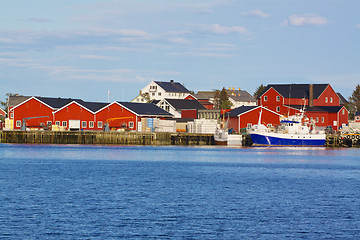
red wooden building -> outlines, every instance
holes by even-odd
[[[348,124],[348,110],[340,104],[340,98],[338,95],[329,84],[272,84],[267,86],[261,95],[257,99],[258,104],[279,114],[286,116],[293,115],[300,112],[301,109],[305,106],[306,115],[309,119],[313,119],[319,127],[331,126],[336,130],[338,130],[340,126]]]
[[[261,123],[269,127],[279,125],[280,123],[280,119],[281,115],[275,112],[263,107],[259,106],[242,106],[225,113],[224,120],[230,119],[228,121],[228,129],[234,128],[235,132],[239,132],[243,128],[250,128],[254,125],[258,123],[260,115],[260,111],[262,111],[261,119]]]
[[[65,130],[102,130],[106,123],[109,123],[110,128],[115,129],[124,128],[135,131],[139,130],[138,126],[142,118],[172,118],[173,116],[167,112],[153,104],[145,103],[114,102],[110,104],[106,103],[92,102],[86,102],[80,99],[49,98],[39,97],[31,97],[11,108],[9,116],[13,121],[14,125],[13,129],[21,129],[22,122],[26,120],[26,127],[32,129],[41,129],[48,125],[56,125]]]

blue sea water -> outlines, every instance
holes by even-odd
[[[16,145],[0,144],[0,239],[360,239],[360,149],[292,148],[245,148],[189,147],[122,146],[40,145]]]

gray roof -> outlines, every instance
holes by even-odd
[[[154,116],[169,117],[173,117],[173,115],[169,113],[157,106],[151,103],[142,103],[124,102],[117,102],[132,111],[141,116]]]
[[[190,91],[181,84],[177,82],[172,81],[168,82],[154,81],[157,84],[167,92],[184,93],[190,93]]]
[[[9,96],[8,101],[8,107],[14,107],[27,100],[32,97],[30,96]]]
[[[233,91],[227,91],[228,97],[232,99],[237,102],[256,102],[256,99],[250,94],[246,91],[240,90],[237,90]]]
[[[309,90],[310,84],[269,84],[259,96],[258,98],[259,98],[267,91],[271,88],[275,89],[281,95],[286,98],[297,98],[299,99],[304,98],[308,99],[309,97]],[[319,97],[329,84],[313,84],[313,98],[316,99]]]
[[[167,102],[177,110],[188,109],[195,109],[199,110],[202,109],[206,109],[200,102],[196,100],[178,99],[165,99]]]
[[[80,104],[83,105],[84,101],[80,99],[65,98],[61,98],[41,97],[36,97],[36,98],[53,108],[56,109],[62,108],[64,106],[74,101],[75,101]]]

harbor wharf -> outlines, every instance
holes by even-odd
[[[117,132],[109,131],[111,132],[89,131],[0,131],[0,142],[3,143],[30,144],[91,144],[128,145],[214,145],[213,134],[208,134],[177,133],[170,133],[124,132]]]

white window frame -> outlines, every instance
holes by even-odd
[[[316,123],[320,122],[319,121],[319,118],[317,116],[316,118]]]
[[[251,129],[252,127],[252,123],[247,123],[247,129]]]
[[[268,101],[268,97],[266,96],[264,96],[264,102],[267,102]]]
[[[21,127],[22,123],[21,125],[21,120],[17,120],[16,123],[16,127]]]
[[[82,121],[81,124],[81,128],[87,128],[87,122],[86,121]]]
[[[63,127],[67,127],[67,121],[62,121],[62,125]]]
[[[12,111],[10,114],[10,119],[13,119],[14,117],[14,113]]]
[[[328,103],[328,97],[325,97],[325,103]]]
[[[46,121],[47,125],[52,125],[52,121],[47,121],[47,123]]]
[[[333,103],[333,99],[334,98],[330,97],[330,103]]]
[[[276,96],[276,101],[279,102],[280,102],[280,96]]]
[[[94,121],[89,121],[89,128],[94,128]]]
[[[346,110],[342,109],[342,115],[345,115],[345,111]]]
[[[60,126],[60,121],[55,121],[55,125]]]
[[[134,122],[129,122],[129,128],[132,129],[134,128]]]
[[[98,121],[97,123],[97,127],[101,129],[103,128],[103,122],[102,121]]]
[[[280,112],[280,106],[277,106],[276,108],[276,112]]]
[[[325,118],[323,116],[321,119],[322,124],[323,123],[325,122]]]

